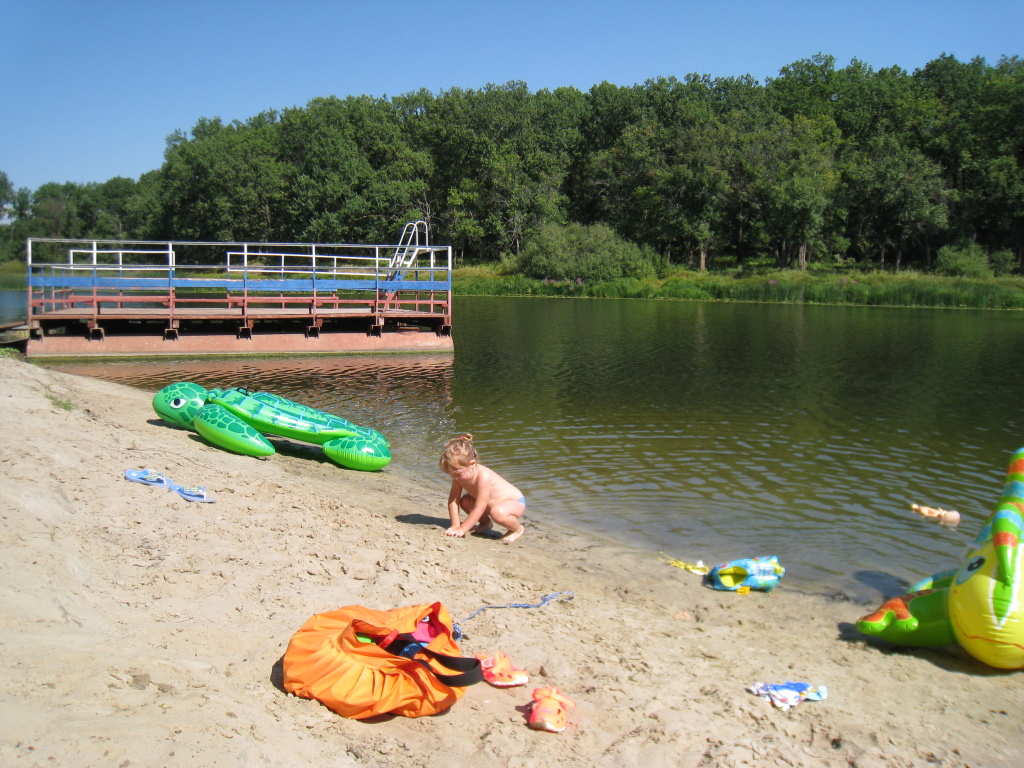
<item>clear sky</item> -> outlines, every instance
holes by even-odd
[[[433,92],[521,80],[533,90],[572,85],[584,91],[603,80],[621,86],[694,72],[718,77],[749,74],[762,83],[786,65],[820,52],[834,56],[840,68],[856,57],[876,69],[896,65],[911,73],[945,52],[963,61],[979,56],[994,65],[1001,55],[1024,55],[1024,2],[1020,0],[634,0],[447,0],[333,0],[0,0],[0,167],[15,186],[35,189],[49,181],[101,182],[116,176],[136,177],[161,165],[166,137],[176,130],[189,131],[201,117],[243,121],[265,110],[302,106],[315,97],[357,95],[392,96],[424,88]]]

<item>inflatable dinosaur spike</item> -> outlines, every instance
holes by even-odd
[[[356,470],[373,471],[382,469],[392,460],[388,442],[379,431],[358,426],[344,419],[286,399],[268,392],[254,392],[241,388],[207,390],[193,382],[180,382],[169,385],[155,394],[153,400],[154,411],[166,422],[193,429],[212,444],[233,452],[251,456],[270,456],[277,450],[263,435],[267,434],[320,445],[325,455],[339,465]]]
[[[1014,453],[1009,465],[1002,497],[967,552],[959,568],[937,574],[918,583],[909,593],[887,601],[876,611],[856,622],[860,631],[904,646],[933,647],[957,643],[976,659],[990,666],[1002,669],[1024,669],[1024,608],[1022,590],[1024,564],[1021,541],[1024,523],[1024,452],[1023,447]]]

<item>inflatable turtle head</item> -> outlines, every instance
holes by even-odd
[[[198,412],[207,402],[208,393],[206,389],[199,385],[191,382],[178,382],[168,386],[156,393],[152,402],[155,412],[165,421],[185,427],[194,428],[193,420]]]

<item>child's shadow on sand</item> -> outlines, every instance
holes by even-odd
[[[397,515],[395,519],[400,522],[415,525],[428,525],[446,529],[450,526],[450,521],[444,518],[432,517],[417,513],[410,513]],[[504,535],[499,531],[493,528],[481,533],[469,534],[478,538],[499,539]]]
[[[450,524],[448,520],[443,518],[433,517],[417,513],[411,513],[397,515],[395,519],[399,522],[416,525],[429,525],[443,528],[447,528]]]

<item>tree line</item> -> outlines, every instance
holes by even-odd
[[[316,98],[303,107],[264,112],[243,122],[201,118],[191,130],[168,136],[163,165],[136,180],[118,177],[99,183],[48,183],[35,190],[19,189],[0,171],[0,261],[21,259],[26,237],[392,243],[406,220],[425,219],[435,242],[451,244],[463,260],[517,264],[532,249],[596,238],[607,250],[609,235],[664,265],[680,264],[699,269],[768,264],[781,268],[847,264],[884,269],[930,269],[939,248],[955,246],[982,250],[1003,272],[1020,268],[1024,252],[1024,59],[1004,56],[995,64],[943,55],[910,74],[898,67],[875,70],[858,59],[839,69],[831,56],[819,54],[784,67],[776,78],[688,76],[653,79],[630,87],[601,82],[585,92],[569,87],[532,92],[524,82],[386,97]]]

